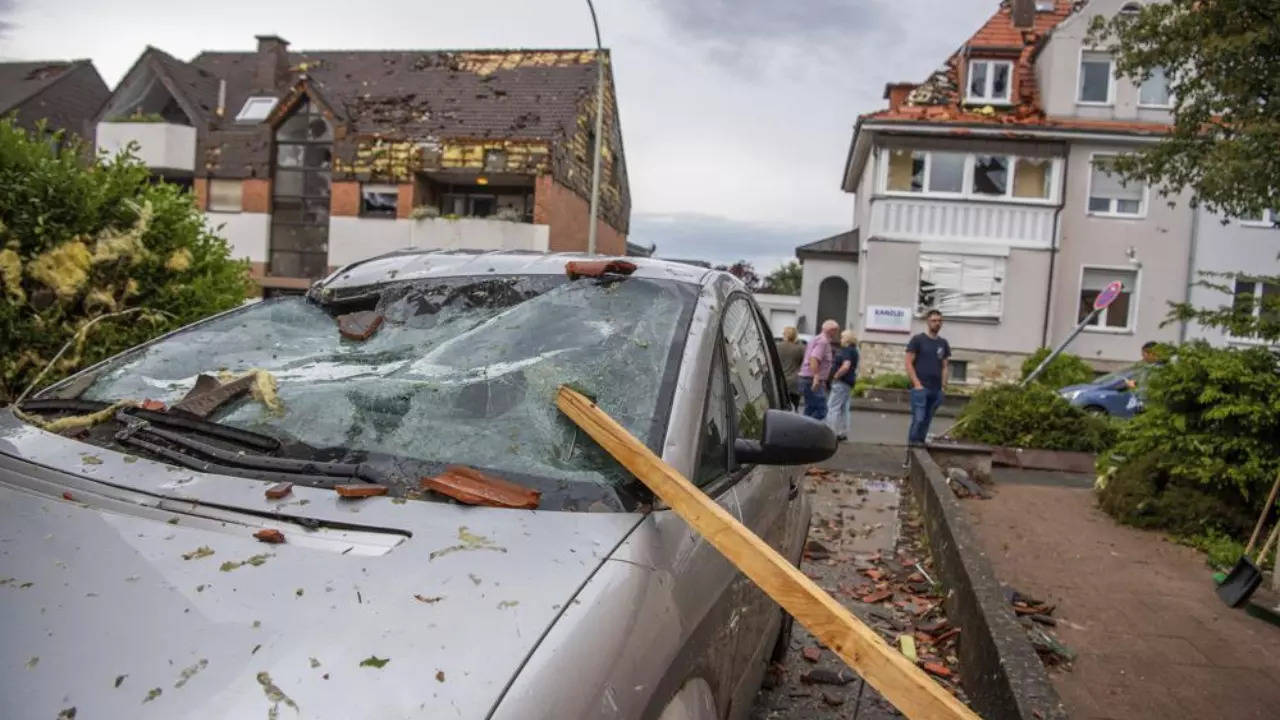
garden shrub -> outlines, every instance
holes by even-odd
[[[1165,473],[1159,454],[1149,453],[1119,466],[1100,485],[1098,496],[1100,508],[1121,522],[1140,528],[1164,529],[1179,535],[1198,536],[1216,532],[1236,536],[1251,529],[1254,518],[1244,504],[1227,496],[1200,488],[1176,483]]]
[[[1094,379],[1094,370],[1079,357],[1068,353],[1060,353],[1033,382],[1053,390],[1072,385],[1088,383]],[[1024,360],[1021,366],[1021,379],[1025,380],[1052,351],[1048,348],[1041,348]]]
[[[974,394],[957,421],[952,435],[959,439],[994,445],[1060,450],[1099,452],[1110,446],[1116,437],[1113,421],[1105,417],[1095,416],[1073,407],[1052,390],[1033,384],[1027,388],[1006,384],[983,389]]]
[[[0,119],[0,404],[12,401],[72,337],[78,340],[42,379],[47,384],[159,334],[243,302],[248,286],[247,263],[231,260],[227,242],[209,232],[191,194],[178,186],[153,181],[147,168],[127,153],[86,164],[84,145],[39,129],[29,134],[10,119]],[[95,318],[133,309],[141,311],[103,319],[77,338],[77,333]]]
[[[1195,524],[1189,514],[1200,511],[1199,522],[1233,533],[1247,528],[1260,510],[1280,465],[1280,359],[1266,348],[1213,348],[1201,340],[1179,346],[1175,358],[1152,371],[1145,384],[1146,410],[1122,426],[1116,444],[1098,463],[1103,472],[1115,468],[1113,479],[1137,472],[1149,475],[1157,501],[1154,512],[1150,503],[1143,512],[1156,515],[1144,525],[1191,533],[1181,527]],[[1114,515],[1127,522],[1137,508],[1130,502],[1116,502]],[[1213,497],[1221,506],[1201,500],[1201,496]]]
[[[911,385],[909,378],[905,373],[882,373],[871,376],[856,379],[853,395],[858,398],[866,395],[866,389],[871,388],[898,389],[909,389]]]

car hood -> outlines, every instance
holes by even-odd
[[[391,717],[485,717],[541,638],[599,565],[642,518],[636,514],[520,511],[390,499],[340,500],[330,491],[297,486],[285,501],[266,501],[262,481],[192,472],[90,446],[26,426],[0,413],[0,593],[4,598],[1,693],[14,717],[53,717],[72,706],[85,717]],[[264,526],[283,530],[287,543],[268,546],[251,536]]]
[[[1087,391],[1101,389],[1097,386],[1092,384],[1079,384],[1062,387],[1057,390],[1058,394],[1064,395],[1072,392],[1081,391]]]

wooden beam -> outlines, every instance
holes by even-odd
[[[924,719],[964,718],[977,719],[977,715],[893,648],[787,560],[580,393],[562,385],[555,400],[560,410],[649,488],[734,565],[909,718]]]

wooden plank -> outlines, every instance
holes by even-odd
[[[979,718],[976,714],[885,642],[878,635],[756,535],[580,393],[562,385],[555,401],[560,410],[649,488],[733,564],[909,718]]]

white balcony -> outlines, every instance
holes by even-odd
[[[97,148],[114,154],[128,146],[129,142],[136,142],[139,147],[134,154],[148,167],[157,171],[166,171],[190,174],[194,171],[195,163],[196,131],[194,127],[164,122],[102,122],[97,125],[96,140]]]
[[[935,200],[918,198],[876,197],[871,202],[870,236],[888,239],[926,241],[949,241],[1029,248],[1050,248],[1052,243],[1054,206],[1026,204]]]
[[[328,265],[338,266],[375,256],[383,253],[407,248],[497,250],[530,250],[547,253],[549,246],[549,225],[478,218],[425,218],[420,220],[335,216],[330,219]]]

